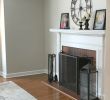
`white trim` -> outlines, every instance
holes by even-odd
[[[2,56],[1,54],[2,58],[2,65],[3,73],[7,73],[7,64],[6,61],[7,63],[6,58],[6,42],[5,29],[5,23],[4,10],[4,0],[1,0],[1,48]]]
[[[21,72],[14,73],[4,74],[2,72],[2,76],[5,78],[9,78],[18,77],[31,75],[40,74],[46,73],[47,75],[48,71],[47,69],[42,69],[40,70],[29,71]]]
[[[100,36],[101,37],[105,36],[105,30],[80,30],[66,29],[56,29],[52,28],[54,29],[49,29],[49,31],[54,33],[58,33],[65,34],[63,33],[76,35],[91,36]]]

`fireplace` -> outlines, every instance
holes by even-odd
[[[56,72],[58,76],[58,81],[59,79],[59,75],[60,71],[59,66],[59,52],[67,52],[68,55],[68,50],[71,54],[71,50],[70,49],[66,49],[63,51],[61,50],[65,47],[62,46],[66,46],[72,48],[78,48],[90,50],[90,52],[93,51],[91,52],[93,53],[86,52],[81,50],[81,52],[82,56],[86,57],[88,55],[90,58],[92,54],[93,60],[93,64],[96,65],[96,69],[98,72],[98,86],[97,88],[98,94],[97,94],[100,99],[103,99],[103,73],[104,75],[103,70],[104,70],[103,63],[103,57],[104,41],[105,31],[101,30],[75,30],[69,29],[71,30],[54,29],[50,29],[50,32],[52,32],[56,34],[55,41],[56,45],[55,49],[56,59],[56,68],[57,66]],[[78,50],[78,49],[74,51],[74,55]],[[84,53],[84,54],[82,53],[83,51]],[[80,56],[80,53],[79,54]]]
[[[90,64],[95,65],[95,61],[96,57],[95,56],[96,52],[92,50],[83,49],[79,48],[68,47],[66,46],[62,46],[62,52],[60,52],[59,57],[59,81],[60,85],[61,85],[75,92],[79,95],[80,93],[80,71],[83,67],[84,66],[88,64]]]

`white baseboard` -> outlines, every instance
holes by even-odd
[[[14,73],[4,74],[2,73],[1,77],[2,76],[5,78],[9,78],[18,77],[32,75],[41,74],[46,73],[47,75],[48,71],[47,69],[42,69],[40,70],[29,71],[21,72]]]

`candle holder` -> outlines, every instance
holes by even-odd
[[[79,26],[80,26],[79,30],[83,30],[82,26],[84,25],[82,25],[83,23],[84,22],[79,22]]]
[[[88,30],[89,30],[89,20],[91,19],[86,19],[85,22],[85,28],[83,29]]]

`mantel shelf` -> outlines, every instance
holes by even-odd
[[[105,30],[80,30],[66,29],[51,29],[48,31],[55,33],[62,33],[60,34],[66,33],[75,35],[79,35],[90,36],[99,36],[104,37],[105,35]]]

